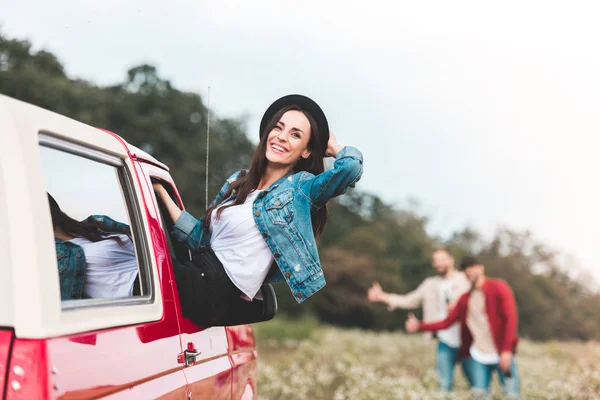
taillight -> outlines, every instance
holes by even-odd
[[[44,340],[34,340],[14,339],[11,354],[9,360],[7,379],[5,383],[5,399],[10,400],[21,399],[25,400],[34,399],[49,399],[50,387],[47,358],[46,343]]]
[[[9,330],[0,330],[0,399],[4,398],[4,391],[6,387],[6,381],[5,383],[6,374],[6,370],[11,349],[12,340],[13,332]]]

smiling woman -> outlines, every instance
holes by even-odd
[[[292,164],[301,159],[306,159],[310,156],[311,152],[308,146],[312,123],[308,121],[313,117],[309,114],[304,114],[299,107],[290,106],[283,109],[272,120],[277,122],[275,126],[268,136],[268,144],[266,150],[266,157],[272,165],[284,165]]]
[[[183,314],[201,326],[223,325],[232,313],[239,313],[240,306],[262,301],[260,288],[265,283],[286,282],[298,303],[303,301],[326,285],[317,250],[317,241],[325,226],[327,218],[327,201],[342,194],[359,180],[363,171],[361,152],[351,146],[342,147],[329,129],[328,122],[322,109],[310,98],[300,95],[288,95],[277,100],[267,109],[261,121],[260,140],[249,169],[237,172],[229,178],[202,218],[197,219],[177,207],[161,184],[155,184],[156,193],[166,205],[170,216],[175,222],[173,233],[175,239],[184,243],[194,254],[191,264],[174,266]],[[336,158],[333,168],[325,172],[323,159],[327,156]]]

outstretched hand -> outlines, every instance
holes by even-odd
[[[384,302],[385,300],[385,293],[382,289],[378,282],[373,282],[372,287],[368,289],[368,299],[372,302]]]
[[[406,321],[405,324],[406,331],[410,333],[414,333],[419,331],[421,322],[417,319],[413,313],[409,313]]]

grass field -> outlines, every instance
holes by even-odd
[[[455,373],[456,391],[451,395],[442,395],[437,392],[437,381],[434,365],[434,344],[425,342],[420,335],[408,335],[401,333],[379,333],[357,330],[348,330],[318,325],[314,319],[289,320],[279,317],[273,321],[254,325],[259,351],[259,399],[371,399],[375,400],[394,399],[469,399],[468,388],[459,367]],[[517,363],[521,385],[522,399],[600,399],[600,343],[551,342],[539,343],[521,340],[518,350]],[[502,398],[499,386],[495,378],[492,388],[492,398]]]

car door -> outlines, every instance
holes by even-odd
[[[188,319],[183,317],[179,306],[176,286],[175,283],[173,297],[178,320],[180,324],[182,342],[185,348],[189,344],[200,353],[195,359],[194,363],[184,369],[189,391],[193,399],[204,398],[223,400],[231,398],[232,374],[228,338],[224,327],[212,327],[207,329],[197,326]],[[155,203],[161,220],[161,235],[167,244],[168,250],[164,257],[166,265],[171,268],[171,257],[180,262],[190,261],[190,253],[183,244],[171,240],[170,233],[174,225],[160,199],[152,193],[151,197]],[[137,149],[139,164],[144,174],[144,179],[151,183],[158,182],[163,185],[176,203],[182,208],[182,203],[172,179],[166,170],[147,156],[143,155]]]
[[[44,187],[41,194],[50,193],[58,202],[62,210],[78,221],[85,219],[90,215],[103,215],[129,226],[138,270],[139,289],[130,296],[115,298],[88,298],[61,300],[57,290],[53,291],[54,296],[45,296],[44,301],[57,305],[58,313],[48,313],[56,318],[45,346],[47,364],[52,371],[53,397],[61,399],[74,399],[103,397],[136,399],[143,398],[185,398],[187,390],[185,377],[176,357],[182,350],[174,305],[172,301],[170,279],[164,276],[165,262],[156,256],[164,252],[164,244],[153,237],[159,224],[146,206],[141,186],[125,148],[115,138],[104,132],[65,119],[53,118],[46,122],[43,115],[33,115],[39,143],[37,164],[40,169]],[[56,281],[47,283],[57,287],[60,273],[56,274],[57,259],[64,255],[58,249],[46,258],[43,267],[54,271]],[[47,241],[55,245],[51,225],[51,218],[48,214],[42,224],[44,231],[48,233]],[[86,256],[76,252],[75,257]]]

